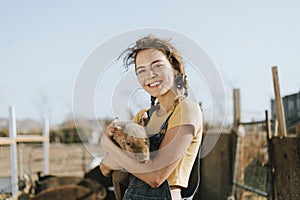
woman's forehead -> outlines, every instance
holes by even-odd
[[[152,65],[150,64],[154,61],[168,61],[164,53],[157,49],[144,49],[146,50],[142,50],[137,54],[136,59],[136,66],[145,66]]]

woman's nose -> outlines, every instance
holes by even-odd
[[[147,77],[148,78],[153,78],[157,76],[157,75],[152,69],[148,72]]]

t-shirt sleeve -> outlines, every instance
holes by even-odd
[[[147,110],[148,109],[144,109],[140,111],[132,118],[132,120],[134,123],[138,123],[141,118],[143,115]]]
[[[196,133],[200,131],[198,130],[202,128],[202,112],[199,105],[193,101],[189,100],[186,99],[178,104],[175,109],[173,114],[169,121],[168,128],[169,129],[179,126],[184,125],[192,125],[194,128],[194,137]]]

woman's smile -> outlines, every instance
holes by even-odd
[[[155,81],[155,82],[147,84],[148,86],[148,87],[152,88],[156,88],[160,86],[162,83],[162,81]]]
[[[158,97],[165,94],[171,90],[174,86],[174,81],[175,71],[166,57],[162,52],[156,49],[146,49],[141,51],[137,54],[136,61],[136,73],[139,81],[141,85],[151,96]]]

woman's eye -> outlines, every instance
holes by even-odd
[[[137,74],[142,74],[146,71],[144,70],[139,70],[138,69]]]
[[[153,67],[157,69],[158,69],[162,67],[162,65],[160,64],[158,64]]]

